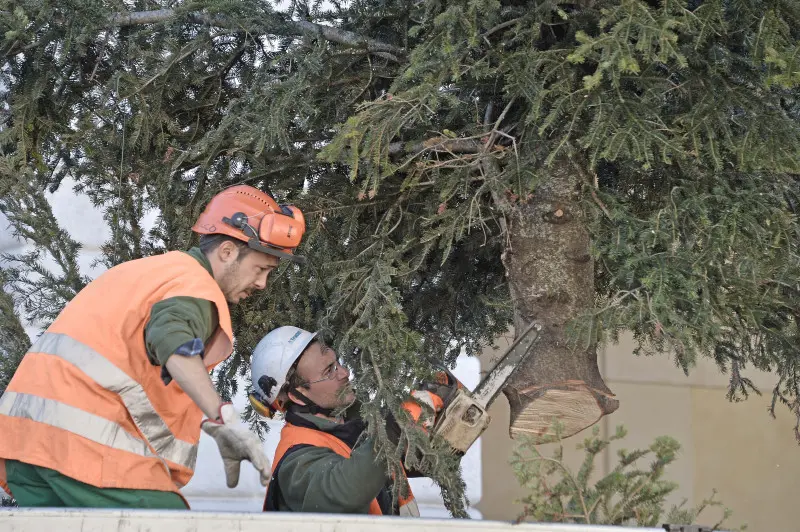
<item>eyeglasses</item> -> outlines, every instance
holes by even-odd
[[[306,386],[316,383],[335,379],[338,373],[339,368],[343,367],[341,359],[337,357],[322,373],[322,378],[317,380],[307,382]],[[329,351],[333,351],[333,349],[329,347],[325,347],[323,350],[323,355]]]

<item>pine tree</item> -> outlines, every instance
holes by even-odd
[[[729,398],[737,400],[759,391],[740,373],[746,366],[775,372],[774,404],[783,403],[800,417],[798,346],[798,110],[800,4],[776,0],[584,0],[319,1],[207,0],[191,2],[76,0],[3,0],[0,10],[3,49],[0,207],[15,232],[36,244],[36,253],[6,262],[0,350],[11,367],[21,355],[19,316],[46,325],[87,281],[77,266],[78,247],[55,219],[44,198],[68,177],[103,210],[112,232],[101,259],[105,266],[194,244],[190,224],[213,194],[232,183],[249,183],[303,208],[309,227],[303,246],[308,266],[282,265],[263,294],[234,309],[236,352],[217,373],[218,389],[228,398],[246,380],[250,348],[272,327],[287,324],[322,330],[356,372],[365,415],[391,468],[410,443],[423,451],[409,454],[443,486],[446,499],[457,514],[464,506],[456,459],[412,430],[397,448],[386,439],[380,421],[387,407],[395,411],[411,383],[429,375],[436,363],[452,365],[462,348],[472,355],[509,328],[538,320],[545,328],[534,352],[505,391],[512,407],[511,432],[548,438],[551,416],[561,417],[565,435],[576,433],[619,406],[596,368],[597,345],[632,330],[642,353],[667,353],[688,373],[698,357],[710,357],[730,378]],[[155,230],[143,230],[142,218],[153,209],[159,213]]]
[[[658,436],[647,449],[628,450],[623,448],[617,451],[618,464],[606,475],[597,479],[595,464],[596,458],[614,442],[621,442],[628,432],[620,425],[608,439],[599,437],[599,428],[595,426],[589,436],[576,445],[576,449],[583,452],[583,459],[577,469],[568,464],[564,457],[563,441],[555,446],[550,456],[545,456],[543,449],[524,437],[513,455],[511,463],[517,477],[527,494],[522,500],[524,507],[517,521],[528,520],[561,523],[647,527],[687,525],[696,524],[710,530],[729,530],[745,531],[746,524],[735,530],[726,524],[733,512],[716,499],[716,491],[695,507],[686,507],[686,500],[667,509],[666,498],[680,486],[663,478],[666,470],[678,458],[681,447],[676,440],[668,436]],[[705,510],[716,507],[720,510],[721,518],[715,523]],[[646,458],[650,458],[649,467],[643,469],[640,464]]]

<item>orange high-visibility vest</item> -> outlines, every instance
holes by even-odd
[[[0,459],[0,489],[4,490],[8,494],[13,496],[10,491],[10,489],[7,483],[6,472],[4,463],[4,459]]]
[[[311,445],[330,449],[344,458],[351,458],[351,448],[344,442],[331,434],[321,431],[286,423],[281,431],[281,436],[272,464],[272,470],[274,474],[283,457],[290,448],[296,445]],[[399,515],[418,517],[419,513],[418,506],[411,490],[408,485],[408,495],[399,499]],[[384,515],[376,498],[371,501],[368,514],[373,515]],[[267,512],[267,502],[271,496],[268,488],[263,508]]]
[[[127,262],[108,270],[80,291],[28,351],[0,400],[0,459],[11,459],[53,469],[74,479],[97,487],[158,490],[176,492],[191,479],[195,467],[202,412],[174,381],[166,387],[161,380],[161,367],[152,365],[147,356],[144,333],[153,304],[179,295],[210,300],[216,307],[220,326],[206,344],[204,363],[209,370],[232,353],[232,331],[228,305],[218,283],[195,258],[180,251],[162,255]]]

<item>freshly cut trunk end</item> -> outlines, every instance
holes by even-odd
[[[546,386],[539,386],[521,393],[511,389],[504,390],[511,406],[510,437],[515,438],[524,435],[532,438],[535,443],[545,443],[569,437],[593,425],[604,416],[617,410],[619,403],[613,396],[590,387],[584,381],[571,381]]]

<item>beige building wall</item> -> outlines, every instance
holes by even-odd
[[[632,354],[634,343],[630,337],[624,337],[618,345],[607,346],[600,354],[600,369],[607,383],[620,401],[620,409],[599,422],[602,435],[612,434],[617,425],[624,425],[629,432],[622,444],[628,449],[647,447],[659,435],[670,435],[682,444],[681,456],[667,471],[667,478],[681,485],[668,502],[675,505],[685,499],[694,506],[717,490],[717,498],[734,512],[728,524],[732,526],[747,524],[750,532],[783,531],[800,531],[800,504],[796,503],[800,489],[800,448],[794,437],[795,419],[782,404],[777,409],[777,419],[773,420],[767,412],[776,378],[772,375],[754,371],[746,372],[764,394],[760,397],[753,394],[746,402],[732,403],[726,399],[727,376],[720,374],[714,363],[703,359],[687,376],[667,357],[637,357]],[[508,463],[515,443],[508,435],[509,409],[507,401],[502,397],[491,406],[493,421],[482,440],[483,495],[477,507],[486,519],[511,520],[522,511],[518,500],[524,495]],[[605,452],[598,463],[597,478],[610,470],[615,462],[618,445]],[[500,339],[497,349],[486,351],[481,358],[484,371],[491,367],[496,355],[508,345],[507,339]],[[713,509],[701,515],[701,524],[714,524],[722,512]],[[565,450],[573,450],[583,437],[583,432],[564,441]],[[574,450],[568,455],[576,464],[582,455]]]

